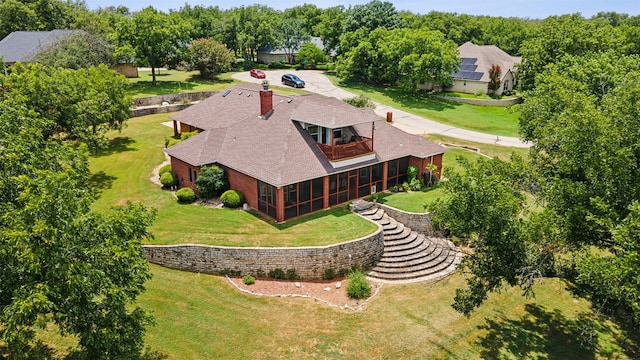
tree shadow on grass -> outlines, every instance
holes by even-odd
[[[88,181],[90,186],[94,191],[95,197],[99,199],[103,191],[112,188],[113,181],[118,178],[114,176],[108,175],[103,171],[98,172],[91,175]]]
[[[373,91],[378,92],[387,96],[395,102],[406,108],[421,109],[436,111],[440,112],[449,109],[454,109],[462,104],[458,103],[434,98],[424,91],[420,90],[409,90],[396,87],[390,87],[379,85],[366,84],[355,80],[346,80],[341,82],[348,90],[349,88],[369,92]]]
[[[113,155],[113,154],[120,153],[127,151],[135,151],[138,150],[130,146],[131,144],[136,143],[134,139],[130,137],[115,137],[117,138],[110,139],[106,148],[100,149],[92,156],[99,157]]]
[[[481,357],[487,359],[515,358],[520,359],[542,358],[555,359],[579,359],[583,360],[596,358],[596,348],[598,344],[598,334],[602,327],[592,314],[581,314],[575,319],[568,319],[557,309],[550,311],[539,305],[531,304],[525,304],[526,314],[519,319],[510,319],[504,316],[496,320],[489,319],[485,325],[478,326],[480,330],[484,330],[488,333],[478,341],[481,348]]]

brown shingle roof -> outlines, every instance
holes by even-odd
[[[494,63],[501,67],[501,80],[503,80],[509,70],[513,71],[514,64],[521,62],[521,57],[512,56],[507,53],[495,45],[477,45],[470,42],[467,42],[458,47],[460,58],[478,59],[475,63],[477,66],[476,72],[484,73],[479,81],[490,82],[489,70]]]
[[[173,115],[173,119],[207,130],[167,149],[167,154],[195,166],[217,163],[234,169],[245,174],[276,186],[281,186],[315,178],[346,170],[345,168],[335,170],[311,137],[293,118],[293,114],[304,115],[303,110],[309,114],[308,119],[324,118],[330,123],[328,117],[316,113],[325,111],[349,120],[357,114],[357,118],[368,118],[368,123],[353,126],[360,133],[369,137],[372,121],[376,121],[374,148],[377,160],[367,162],[374,163],[410,155],[422,157],[443,153],[444,149],[430,141],[404,132],[382,121],[369,110],[362,111],[336,99],[330,99],[317,95],[304,95],[288,97],[273,94],[274,112],[267,120],[260,118],[259,86],[241,85],[232,88],[226,97],[219,93],[202,102]],[[367,164],[361,163],[346,168],[356,168]],[[332,123],[337,127],[342,123],[338,120]]]

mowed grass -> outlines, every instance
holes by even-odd
[[[217,75],[214,79],[203,79],[199,77],[199,71],[160,70],[156,69],[156,79],[157,85],[153,87],[152,78],[152,74],[150,70],[138,71],[138,78],[133,78],[129,79],[130,84],[127,90],[127,94],[135,98],[158,95],[189,92],[212,91],[222,90],[238,82],[231,77],[231,73],[225,73]]]
[[[377,230],[377,226],[352,213],[343,205],[278,224],[263,218],[255,212],[227,209],[220,209],[194,204],[180,205],[172,193],[151,182],[153,168],[165,161],[163,151],[164,139],[173,135],[173,128],[161,124],[169,120],[168,113],[129,119],[127,126],[121,133],[115,132],[109,134],[111,139],[109,148],[91,158],[92,183],[98,197],[93,208],[102,211],[116,205],[123,205],[128,201],[139,202],[148,207],[157,209],[157,219],[149,229],[154,236],[152,244],[166,244],[187,243],[236,246],[320,246],[359,238]]]
[[[464,129],[502,136],[518,137],[518,119],[519,115],[518,106],[504,107],[487,107],[456,103],[437,99],[420,92],[413,92],[397,88],[370,85],[359,82],[339,80],[333,73],[326,75],[334,84],[351,92],[368,97],[374,101],[382,104],[398,108],[413,114],[445,124]]]
[[[622,347],[629,335],[610,322],[596,317],[586,301],[573,298],[567,290],[568,285],[558,279],[546,279],[535,287],[535,299],[525,299],[517,288],[509,288],[498,294],[492,294],[483,306],[467,318],[450,308],[456,288],[463,286],[464,276],[456,274],[440,281],[405,285],[384,285],[379,294],[360,310],[345,310],[326,306],[311,299],[250,296],[235,290],[224,277],[182,272],[152,265],[153,279],[147,283],[147,292],[138,298],[140,306],[153,311],[158,325],[147,329],[147,346],[165,355],[167,359],[489,359],[628,359]]]

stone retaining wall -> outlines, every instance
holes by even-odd
[[[487,99],[480,99],[466,98],[452,97],[437,95],[431,95],[434,97],[443,100],[462,103],[473,105],[484,106],[488,106],[505,107],[510,105],[522,103],[522,98],[518,97],[509,99],[491,100]]]
[[[218,91],[204,91],[202,92],[194,92],[171,94],[159,95],[155,96],[143,97],[134,99],[134,106],[136,107],[156,105],[160,105],[166,102],[170,104],[176,103],[191,102],[200,101],[205,99],[211,96]]]
[[[152,106],[148,106],[136,108],[130,110],[130,117],[137,117],[141,116],[159,114],[159,113],[176,112],[182,110],[190,106],[195,103],[189,103],[185,104],[179,103],[180,104],[175,104]]]
[[[431,218],[429,213],[418,213],[408,212],[395,208],[384,205],[385,204],[376,203],[376,205],[384,210],[388,215],[411,229],[423,234],[430,235],[440,235],[433,228]]]
[[[271,270],[280,269],[286,271],[293,268],[301,279],[320,280],[327,269],[332,269],[337,273],[341,270],[347,270],[357,266],[364,268],[370,268],[380,259],[384,251],[383,230],[380,227],[374,234],[358,239],[334,245],[314,247],[271,248],[261,247],[229,247],[185,244],[181,245],[143,245],[143,253],[149,262],[171,268],[188,271],[215,274],[227,272],[233,272],[242,275],[251,274],[255,276],[259,274],[267,275]]]

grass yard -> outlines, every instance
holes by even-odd
[[[486,133],[502,136],[518,137],[518,106],[512,106],[508,108],[498,107],[484,107],[439,100],[422,93],[416,93],[396,88],[369,85],[353,81],[342,81],[332,74],[326,75],[335,85],[357,94],[366,96],[375,101],[389,106],[396,107],[413,114],[429,119],[456,127]]]
[[[198,71],[190,71],[164,70],[156,71],[156,76],[157,86],[152,86],[152,75],[150,70],[146,71],[139,71],[139,77],[130,79],[130,85],[128,89],[127,94],[135,98],[140,97],[177,93],[222,90],[238,82],[231,77],[231,73],[224,73],[216,76],[214,80],[210,80],[200,79]]]
[[[115,205],[121,205],[129,201],[139,202],[158,210],[158,218],[149,230],[155,235],[154,244],[196,243],[201,244],[239,246],[320,246],[354,239],[371,233],[377,229],[375,225],[353,214],[344,206],[340,206],[279,224],[264,219],[254,212],[226,209],[219,209],[190,204],[184,205],[178,204],[172,193],[161,189],[149,180],[153,169],[164,161],[163,146],[165,138],[173,135],[172,128],[161,124],[169,120],[168,113],[130,119],[122,133],[111,132],[111,147],[91,158],[92,183],[99,197],[93,207],[97,210],[105,210]]]
[[[154,311],[157,325],[148,329],[147,346],[171,359],[455,359],[629,359],[622,348],[631,333],[624,333],[613,324],[596,316],[586,301],[573,298],[567,290],[568,285],[557,279],[546,279],[536,287],[536,299],[525,299],[517,288],[510,288],[498,294],[492,294],[484,305],[467,319],[450,307],[456,288],[463,286],[463,277],[459,274],[434,282],[405,285],[385,285],[377,296],[360,311],[340,310],[303,298],[262,298],[245,295],[234,289],[223,277],[183,272],[152,266],[153,278],[147,284],[147,292],[138,299],[141,306]],[[586,334],[592,335],[593,343],[588,343]]]

